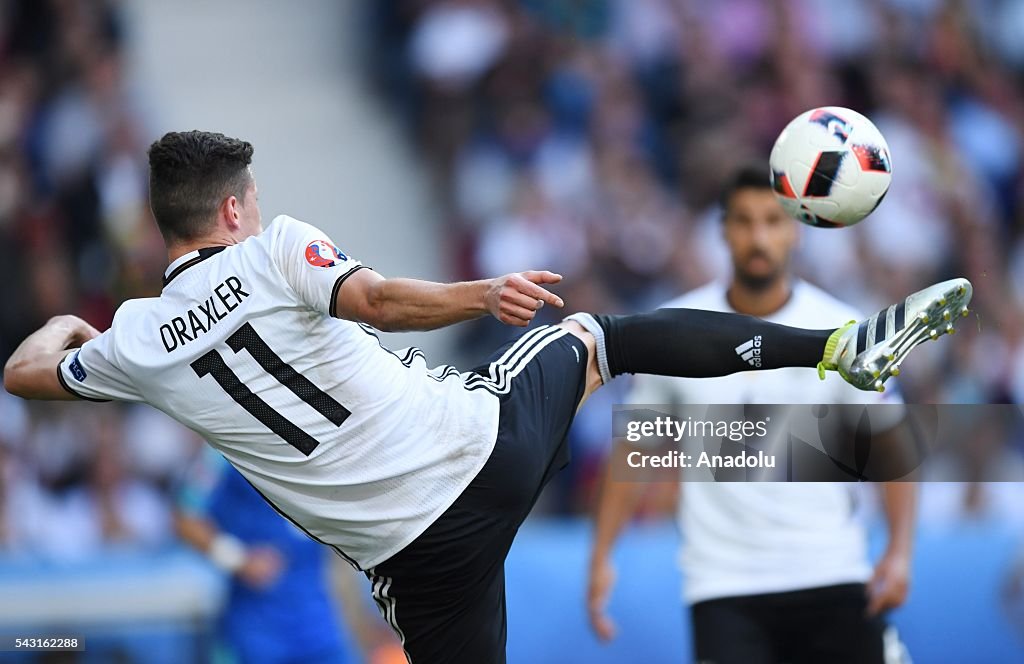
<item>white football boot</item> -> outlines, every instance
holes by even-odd
[[[822,361],[818,366],[819,375],[823,380],[825,370],[836,370],[849,383],[862,390],[884,391],[884,384],[891,377],[899,375],[901,363],[911,350],[925,341],[955,332],[953,320],[966,315],[974,289],[967,279],[959,278],[936,284],[910,295],[902,302],[895,304],[860,322],[852,321],[838,330],[829,338]]]

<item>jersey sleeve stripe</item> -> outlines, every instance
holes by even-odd
[[[62,387],[73,396],[79,399],[101,403],[106,403],[111,400],[106,399],[97,399],[85,396],[70,387],[63,374],[62,367],[64,361],[64,357],[58,363],[56,368],[58,380]]]
[[[353,267],[337,278],[332,290],[329,305],[329,315],[336,318],[337,314],[336,310],[337,296],[341,286],[354,273],[361,269],[372,269],[368,266],[364,265],[358,265]]]

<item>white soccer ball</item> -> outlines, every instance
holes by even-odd
[[[796,219],[811,226],[834,228],[850,226],[861,221],[879,205],[890,186],[892,169],[889,148],[883,136],[871,121],[859,113],[843,107],[822,107],[807,111],[790,122],[777,139],[770,156],[771,179],[773,188],[786,211]]]

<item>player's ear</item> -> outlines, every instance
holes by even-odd
[[[241,224],[240,202],[235,195],[230,195],[223,200],[218,211],[218,216],[227,226],[229,230],[233,231],[238,230]]]

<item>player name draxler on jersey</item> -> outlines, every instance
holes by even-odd
[[[239,306],[243,299],[250,296],[237,276],[231,276],[213,288],[213,293],[203,302],[188,310],[184,315],[175,317],[170,321],[160,326],[160,334],[162,342],[168,353],[194,340],[211,329]]]
[[[332,317],[334,300],[341,284],[364,265],[337,249],[318,228],[281,215],[262,233],[230,247],[199,250],[178,258],[168,268],[161,297],[126,301],[119,309],[111,328],[62,361],[60,377],[72,392],[88,399],[146,401],[203,435],[276,508],[313,537],[331,546],[360,568],[370,568],[400,551],[451,505],[487,461],[497,437],[498,399],[491,390],[469,388],[467,377],[450,367],[428,369],[422,353],[413,348],[392,352],[364,325]]]

